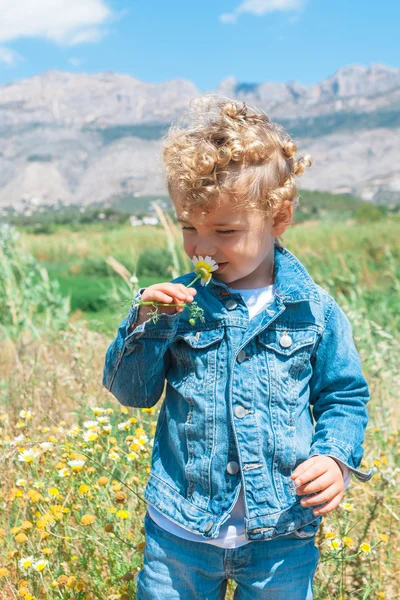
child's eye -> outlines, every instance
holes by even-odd
[[[224,231],[217,231],[217,233],[222,234],[229,234],[234,233],[237,231],[235,230],[228,230]],[[191,231],[195,229],[192,227],[184,226],[183,225],[182,230],[189,230]]]

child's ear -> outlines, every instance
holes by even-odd
[[[289,226],[292,220],[293,213],[293,209],[292,205],[290,201],[286,201],[279,209],[273,220],[273,224],[271,233],[275,238],[283,234]]]

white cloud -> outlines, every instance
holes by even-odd
[[[14,51],[6,47],[1,47],[0,45],[0,63],[3,63],[10,67],[15,65],[18,61],[22,60],[22,56],[17,53]]]
[[[282,11],[291,11],[301,9],[305,0],[245,0],[231,13],[225,13],[220,15],[220,20],[224,23],[236,23],[238,15],[242,13],[249,13],[257,16],[261,16],[271,12]]]
[[[220,20],[224,23],[236,23],[237,19],[237,18],[236,14],[232,13],[225,13],[220,15]]]
[[[76,45],[82,43],[97,41],[104,36],[103,26],[115,16],[104,0],[0,0],[0,42],[10,42],[17,39],[29,37],[46,39],[61,45]]]

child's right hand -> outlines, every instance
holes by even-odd
[[[192,302],[194,297],[198,293],[194,287],[188,288],[182,284],[176,284],[168,282],[151,285],[144,290],[141,296],[141,301],[152,302],[170,303],[173,304],[187,302]],[[185,306],[170,306],[172,307],[158,305],[158,310],[160,313],[173,314],[184,311]],[[150,305],[140,305],[138,315],[138,319],[142,322],[146,320],[149,312],[154,310],[154,307]]]

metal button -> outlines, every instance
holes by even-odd
[[[235,416],[239,418],[243,418],[247,413],[246,409],[242,406],[240,405],[238,405],[234,407],[234,412]]]
[[[212,528],[214,525],[213,521],[211,520],[209,521],[208,521],[205,527],[205,532],[209,532]]]
[[[237,302],[233,299],[229,299],[225,304],[225,306],[228,310],[232,310],[236,308],[238,306]]]
[[[286,333],[284,333],[280,339],[279,341],[280,345],[284,348],[288,348],[289,347],[292,345],[292,338]]]
[[[230,461],[227,465],[227,469],[226,469],[229,474],[237,474],[240,469],[240,468],[239,464],[235,461]]]
[[[243,349],[238,353],[237,358],[237,362],[240,363],[247,359],[246,351]]]

